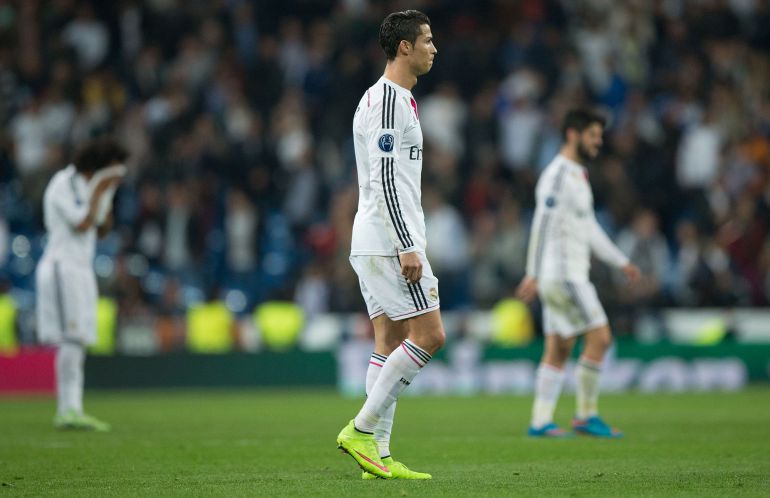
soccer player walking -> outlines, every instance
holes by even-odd
[[[428,17],[419,11],[409,10],[388,15],[380,27],[379,42],[387,57],[384,75],[364,93],[355,112],[353,127],[359,189],[358,210],[354,220],[350,261],[359,278],[360,286],[375,332],[375,350],[370,359],[366,381],[367,399],[357,416],[337,435],[338,446],[353,457],[364,471],[363,477],[430,479],[431,475],[410,470],[390,455],[389,442],[397,398],[444,343],[444,331],[439,310],[438,282],[425,256],[426,245],[424,216],[420,201],[423,140],[416,103],[410,91],[419,77],[430,70],[436,53]]]
[[[594,214],[592,193],[586,165],[596,158],[602,144],[604,118],[590,111],[578,109],[567,112],[562,129],[564,142],[560,152],[541,174],[536,187],[536,207],[528,249],[527,274],[517,288],[517,296],[528,303],[539,294],[543,307],[543,324],[545,336],[545,350],[536,374],[535,399],[528,435],[538,437],[563,437],[571,434],[553,423],[553,415],[564,381],[564,368],[578,336],[584,336],[584,345],[576,370],[577,412],[572,424],[574,431],[580,434],[612,438],[621,437],[622,433],[606,424],[597,412],[601,366],[612,339],[606,316],[593,285],[589,280],[590,257],[592,253],[605,262],[622,270],[631,283],[639,278],[640,272],[614,244],[599,225]]]
[[[53,422],[57,429],[108,431],[109,425],[83,412],[83,392],[85,347],[95,342],[97,329],[96,316],[98,289],[92,265],[95,251],[97,233],[101,237],[111,229],[110,211],[112,196],[126,170],[121,164],[127,156],[126,150],[106,137],[87,143],[76,155],[74,163],[56,173],[49,182],[44,194],[44,221],[48,236],[48,242],[36,270],[37,322],[40,342],[56,345],[57,412]]]

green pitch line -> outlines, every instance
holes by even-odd
[[[391,448],[400,461],[434,475],[430,482],[362,481],[359,469],[336,449],[335,436],[360,405],[360,400],[343,399],[330,392],[285,391],[88,393],[86,400],[87,411],[113,424],[113,432],[105,434],[55,432],[52,427],[53,400],[0,398],[0,496],[148,496],[385,496],[480,496],[699,496],[768,496],[770,483],[770,386],[733,394],[633,395],[604,396],[600,404],[608,421],[626,431],[625,440],[602,441],[579,438],[571,440],[532,440],[524,436],[530,409],[529,397],[405,398],[399,403]],[[564,397],[557,413],[557,422],[566,425],[572,415],[573,397]]]

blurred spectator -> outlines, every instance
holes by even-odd
[[[18,173],[23,177],[33,174],[43,166],[46,149],[46,131],[45,122],[41,112],[39,99],[31,98],[11,122],[11,131],[15,146],[15,160]]]
[[[520,205],[512,195],[504,195],[499,207],[498,224],[492,246],[493,252],[493,259],[499,265],[503,286],[507,282],[517,282],[525,275],[529,232],[523,222]]]
[[[284,205],[284,210],[290,222],[296,227],[305,227],[311,222],[316,214],[316,208],[320,190],[320,179],[314,165],[310,163],[312,152],[308,149],[303,153],[303,157],[296,162],[289,177]]]
[[[257,240],[258,216],[256,210],[244,191],[234,187],[228,194],[228,206],[225,214],[227,257],[228,268],[234,273],[248,273],[256,268],[257,260],[256,244]]]
[[[316,315],[329,312],[329,299],[331,292],[330,284],[324,268],[319,263],[311,263],[305,269],[302,276],[297,284],[295,293],[294,300],[303,311],[306,318],[311,319]]]
[[[759,305],[767,303],[763,292],[763,279],[759,272],[759,258],[761,254],[761,248],[768,232],[767,227],[767,222],[770,211],[767,205],[759,202],[750,194],[744,193],[737,200],[733,214],[721,228],[718,237],[733,263],[738,274],[750,288],[751,296],[751,304]]]
[[[538,73],[528,69],[522,69],[512,74],[501,84],[500,93],[501,102],[499,111],[500,127],[501,132],[499,144],[504,162],[509,168],[531,176],[534,172],[535,146],[540,135],[540,131],[544,118],[543,113],[536,101],[541,97],[543,91],[541,77]]]
[[[720,168],[721,150],[723,143],[723,137],[716,125],[715,118],[712,113],[708,112],[702,121],[686,131],[681,141],[677,155],[677,175],[678,183],[684,192],[683,205],[690,215],[695,217],[704,228],[711,229],[713,220],[707,197],[709,189],[714,185]]]
[[[91,4],[87,2],[81,2],[77,9],[76,16],[64,29],[62,33],[62,40],[74,48],[79,60],[81,68],[87,70],[93,69],[103,62],[108,53],[110,40],[108,29],[105,23],[97,18]]]
[[[717,175],[720,165],[721,148],[723,141],[722,135],[716,125],[714,117],[711,113],[707,113],[703,121],[684,133],[678,153],[677,167],[677,178],[682,189],[703,191],[712,185]]]
[[[308,61],[307,48],[303,39],[304,36],[302,23],[297,18],[290,18],[283,21],[280,31],[281,32],[280,45],[280,58],[284,79],[284,84],[289,87],[297,88],[301,87],[308,69]]]
[[[428,242],[426,250],[434,273],[441,283],[440,291],[442,307],[446,309],[454,309],[468,304],[468,270],[470,266],[468,240],[468,234],[458,210],[446,202],[437,190],[429,188],[423,188],[423,203],[425,211],[426,237]]]
[[[498,301],[502,288],[498,261],[493,255],[493,244],[497,227],[497,221],[494,212],[485,210],[475,215],[472,222],[470,258],[473,262],[473,270],[469,273],[470,289],[474,297],[474,303],[481,307],[488,308]]]
[[[426,142],[436,147],[444,149],[456,155],[461,155],[464,151],[464,141],[462,135],[465,125],[467,114],[466,106],[459,97],[457,88],[449,83],[444,83],[437,88],[436,92],[426,97],[420,107],[420,118],[424,136]]]
[[[642,276],[636,284],[624,286],[623,299],[634,305],[647,306],[660,302],[663,286],[670,263],[668,249],[665,239],[659,229],[659,223],[656,214],[648,209],[640,209],[634,216],[630,227],[622,231],[618,237],[618,247],[629,257],[630,261],[638,266],[642,272]]]
[[[8,224],[1,213],[0,216],[0,268],[4,267],[7,261],[9,256],[10,244],[10,236]]]
[[[163,231],[163,263],[170,271],[182,271],[190,268],[196,261],[196,237],[197,225],[194,208],[191,204],[189,186],[179,183],[173,183],[167,189],[167,209]]]
[[[676,226],[676,237],[677,247],[673,267],[674,271],[670,278],[673,299],[675,303],[686,306],[693,306],[698,304],[698,290],[693,286],[699,267],[702,263],[701,241],[697,226],[691,221],[683,220]]]
[[[593,93],[598,96],[604,95],[611,83],[613,68],[613,54],[614,46],[609,26],[603,20],[599,11],[589,9],[585,14],[584,25],[577,30],[575,37],[575,44],[581,59],[581,64],[590,88]]]
[[[185,341],[185,304],[183,301],[181,283],[177,278],[167,278],[165,283],[160,300],[157,311],[158,316],[155,323],[155,327],[158,337],[158,341],[161,351],[167,352],[181,349]]]

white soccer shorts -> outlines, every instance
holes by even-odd
[[[40,342],[48,344],[59,344],[63,342],[72,342],[84,345],[94,344],[97,336],[96,311],[98,300],[98,288],[93,270],[65,265],[51,260],[43,260],[38,266],[36,274],[37,301],[36,310],[38,337]]]
[[[392,320],[397,321],[420,315],[439,309],[438,280],[434,275],[430,265],[423,253],[418,253],[423,266],[423,272],[420,281],[414,284],[409,283],[401,273],[401,268],[398,257],[390,256],[355,255],[350,257],[351,264],[358,276],[362,295],[366,303],[369,316],[372,319],[384,313]]]
[[[589,282],[545,281],[538,284],[538,292],[543,308],[543,328],[546,335],[557,335],[568,338],[583,334],[587,331],[607,324],[607,316],[598,298],[594,285]]]

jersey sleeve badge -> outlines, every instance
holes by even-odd
[[[386,134],[381,135],[378,141],[378,145],[380,149],[384,152],[392,152],[394,145],[394,136],[388,133],[384,133]]]

